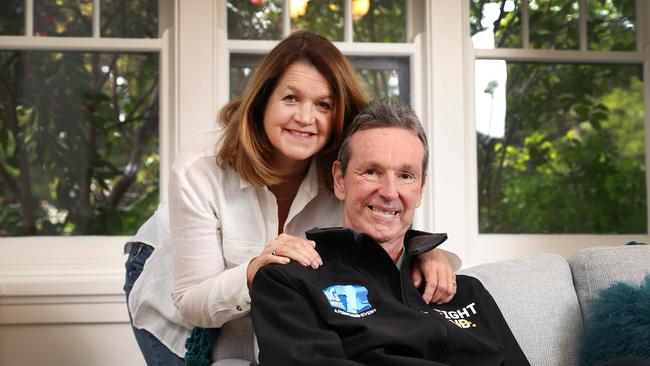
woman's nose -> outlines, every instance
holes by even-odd
[[[303,103],[299,108],[297,112],[296,110],[295,118],[299,123],[304,124],[309,124],[313,123],[315,118],[313,110],[311,105],[307,103]]]

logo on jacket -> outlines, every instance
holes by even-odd
[[[369,315],[375,312],[377,309],[373,309],[368,299],[368,291],[364,286],[358,285],[333,285],[324,289],[323,292],[327,300],[334,310],[337,313],[354,317],[361,317]]]
[[[477,327],[477,324],[471,321],[470,318],[478,313],[474,302],[462,308],[452,311],[446,311],[435,309],[434,310],[441,314],[448,320],[459,327],[465,329]]]

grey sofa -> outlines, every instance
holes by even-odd
[[[638,285],[650,271],[650,245],[629,245],[612,247],[594,247],[582,250],[569,260],[557,254],[547,254],[481,265],[462,270],[460,273],[478,277],[494,297],[531,364],[535,366],[577,366],[582,331],[590,301],[596,298],[598,291],[617,282],[623,282]],[[249,317],[245,317],[228,325],[213,354],[214,366],[224,366],[249,365],[255,353],[254,340]]]
[[[617,282],[639,285],[646,275],[650,273],[650,245],[627,245],[614,247],[595,247],[584,249],[567,261],[561,256],[554,254],[546,254],[525,258],[481,265],[464,270],[460,272],[479,278],[495,299],[532,366],[571,366],[580,364],[578,358],[584,322],[588,321],[589,303],[597,297],[598,290],[609,287]]]

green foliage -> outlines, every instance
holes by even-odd
[[[642,67],[638,65],[512,63],[507,64],[506,108],[505,133],[502,138],[478,134],[479,231],[486,233],[647,233],[647,214]],[[588,48],[602,51],[635,49],[635,2],[631,0],[587,0]],[[565,0],[530,0],[529,5],[530,43],[533,48],[578,49],[578,2]],[[486,3],[498,3],[502,12],[494,27],[496,47],[511,47],[513,34],[520,33],[520,2],[516,2],[516,9],[510,12],[503,11],[508,0],[470,0],[470,30],[475,34],[488,28],[482,22]]]
[[[344,33],[344,12],[345,0],[325,1],[308,1],[305,14],[294,19],[291,21],[292,31],[303,30],[318,33],[333,41],[343,41]]]
[[[368,12],[363,16],[353,22],[354,35],[353,40],[360,42],[406,42],[406,5],[405,1],[393,0],[370,0],[370,6]]]
[[[158,0],[141,0],[137,1],[117,0],[101,0],[101,8],[102,20],[100,33],[102,37],[141,38],[158,38]]]
[[[34,33],[38,35],[45,36],[57,35],[58,36],[92,36],[92,0],[57,0],[55,1],[34,1]]]
[[[506,9],[507,0],[470,0],[470,27],[471,35],[484,31],[492,26],[495,37],[495,48],[518,48],[522,47],[521,28],[521,0],[516,0],[512,1],[513,9]],[[495,4],[500,9],[498,18],[491,24],[482,24],[482,20],[485,18],[486,4]]]
[[[506,135],[501,139],[478,134],[480,231],[489,233],[646,233],[645,164],[644,160],[642,84],[638,77],[640,66],[622,65],[558,65],[514,63],[508,65]]]
[[[228,39],[277,40],[282,38],[282,0],[260,0],[236,1],[232,0],[227,2],[228,16]]]
[[[529,4],[529,23],[530,43],[533,48],[546,49],[579,49],[579,12],[576,0],[532,0]]]
[[[0,142],[0,178],[3,182],[0,199],[0,235],[101,235],[132,234],[143,221],[154,212],[158,199],[158,54],[120,54],[33,52],[2,52],[0,56],[4,71],[0,72]]]
[[[588,22],[588,46],[590,50],[607,51],[632,51],[636,49],[636,43],[635,34],[636,30],[635,9],[635,0],[589,0],[587,9],[589,13]]]
[[[4,0],[0,6],[0,35],[20,35],[24,34],[24,0]]]

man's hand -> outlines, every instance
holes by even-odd
[[[431,302],[439,304],[447,303],[452,299],[456,292],[456,276],[446,256],[442,250],[435,249],[426,253],[419,255],[413,263],[412,272],[412,279],[417,289],[422,287],[424,281],[425,286],[422,297],[427,304]]]

